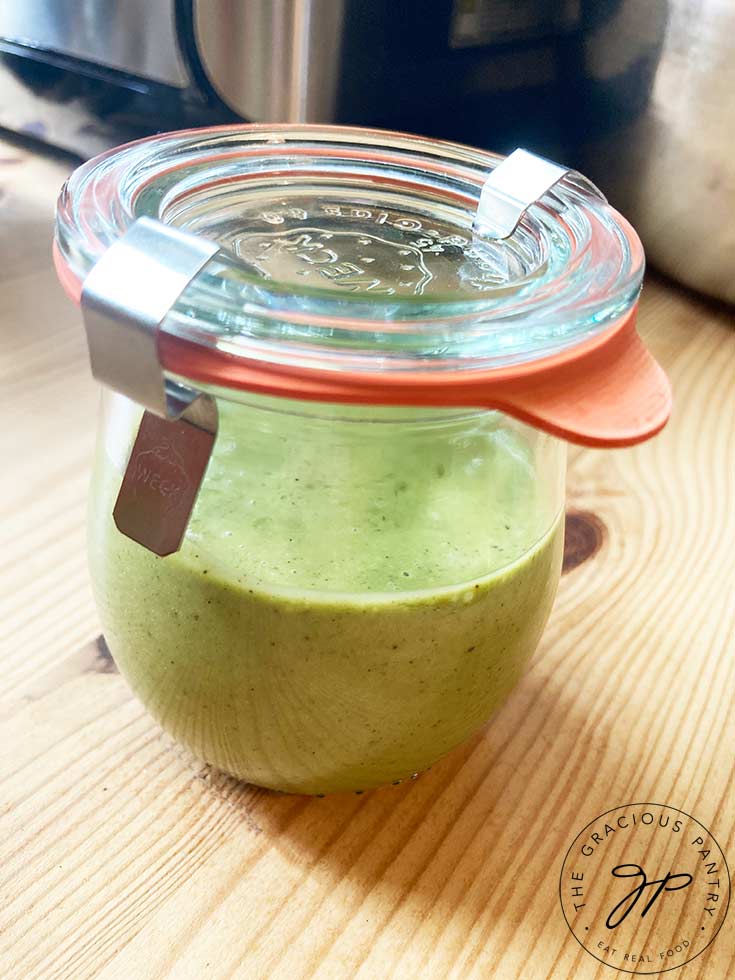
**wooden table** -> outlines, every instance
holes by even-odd
[[[56,286],[49,253],[55,195],[71,164],[0,144],[0,357],[2,550],[0,716],[0,978],[68,978],[382,977],[624,978],[583,951],[569,932],[559,907],[559,876],[566,849],[586,823],[613,806],[653,800],[683,809],[707,825],[735,862],[733,671],[735,516],[735,339],[727,313],[664,283],[649,281],[642,306],[641,330],[673,378],[677,407],[667,430],[654,442],[617,453],[572,449],[569,470],[570,537],[567,568],[549,627],[523,683],[483,732],[413,783],[369,793],[313,799],[272,794],[213,773],[166,738],[131,694],[103,648],[87,576],[84,540],[85,499],[97,404],[78,315]],[[668,976],[714,979],[735,975],[735,911],[703,956]]]

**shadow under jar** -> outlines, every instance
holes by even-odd
[[[80,168],[65,186],[59,206],[55,259],[63,284],[76,300],[91,269],[140,217],[151,218],[221,247],[180,294],[157,332],[157,352],[165,378],[195,389],[216,405],[217,434],[178,548],[163,557],[122,531],[113,516],[144,411],[134,398],[106,388],[90,503],[90,564],[105,636],[122,674],[162,727],[206,761],[238,777],[278,790],[311,793],[366,789],[419,773],[479,728],[517,682],[541,635],[551,608],[561,568],[566,438],[597,445],[625,445],[646,438],[663,426],[669,410],[669,386],[635,334],[634,315],[644,261],[635,232],[599,196],[564,181],[527,210],[513,235],[498,241],[473,226],[480,192],[500,158],[468,148],[391,133],[318,127],[234,127],[156,136],[103,155]],[[134,464],[156,487],[187,467],[161,419],[154,444]],[[143,279],[126,288],[146,290]]]

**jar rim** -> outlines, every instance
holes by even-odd
[[[635,304],[643,273],[643,252],[633,228],[608,204],[563,181],[526,213],[515,234],[491,248],[499,264],[513,258],[515,266],[504,279],[494,268],[474,291],[459,291],[457,275],[444,290],[413,284],[391,295],[355,282],[360,273],[349,275],[350,262],[335,263],[349,274],[320,280],[314,285],[293,274],[286,282],[225,260],[188,289],[186,300],[167,320],[162,330],[208,348],[226,345],[230,353],[293,364],[336,361],[347,370],[374,370],[377,350],[383,371],[497,368],[547,356],[602,332]],[[378,201],[402,186],[403,200],[421,207],[454,205],[455,241],[462,237],[457,221],[466,221],[467,253],[484,246],[471,227],[483,183],[502,157],[483,150],[407,134],[350,127],[258,124],[214,127],[152,136],[104,153],[82,165],[68,180],[59,199],[56,240],[67,289],[74,292],[98,258],[142,215],[218,238],[218,208],[230,222],[231,194],[240,195],[237,207],[255,184],[277,181],[284,200],[305,180],[318,180],[322,194],[349,196],[358,179],[370,184]],[[396,244],[407,246],[413,260],[417,241],[426,261],[438,261],[431,250],[461,246],[426,243],[426,226],[383,248],[392,260]],[[489,243],[471,271],[488,264]],[[410,225],[412,218],[399,218],[394,224]]]
[[[159,356],[166,371],[204,382],[298,398],[382,404],[449,404],[499,408],[558,434],[595,445],[630,444],[657,432],[669,415],[670,391],[661,371],[636,338],[633,322],[644,269],[643,248],[631,225],[605,201],[565,177],[526,211],[509,239],[490,240],[473,226],[482,188],[501,156],[460,144],[383,130],[300,124],[242,124],[155,135],[103,153],[77,168],[63,188],[57,210],[55,261],[64,289],[78,302],[87,272],[139,217],[150,217],[217,241],[221,248],[182,294],[159,329]],[[624,411],[611,396],[600,400],[588,370],[595,359],[595,379],[608,361],[620,361],[610,390],[627,386],[634,401]],[[546,381],[544,410],[529,406],[528,376]],[[588,406],[576,422],[571,404],[581,391]],[[268,248],[278,257],[278,274],[264,272]],[[362,244],[378,259],[369,268]],[[315,265],[314,284],[302,285]],[[622,377],[634,367],[634,384]]]

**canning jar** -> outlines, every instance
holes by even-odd
[[[501,235],[479,222],[483,190],[501,158],[465,147],[380,131],[300,126],[232,127],[160,135],[114,150],[85,164],[68,180],[59,203],[55,257],[67,293],[86,307],[93,370],[106,383],[89,507],[89,565],[105,637],[122,674],[161,726],[208,763],[261,786],[303,793],[361,790],[416,775],[479,728],[517,682],[541,635],[556,591],[561,568],[566,441],[619,446],[649,437],[665,423],[670,398],[665,378],[635,334],[634,317],[643,268],[643,254],[634,231],[595,191],[570,174],[521,209],[515,226]],[[178,243],[212,243],[145,327],[141,311],[164,285]],[[141,380],[159,377],[161,399]]]

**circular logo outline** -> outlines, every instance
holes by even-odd
[[[615,806],[598,815],[590,821],[575,835],[568,848],[563,859],[559,876],[558,894],[563,917],[569,931],[582,950],[600,963],[614,970],[637,976],[651,976],[673,971],[691,963],[705,952],[712,944],[717,937],[727,917],[731,901],[732,883],[729,866],[723,849],[709,828],[686,811],[670,805],[652,802],[637,802]],[[564,870],[572,850],[579,839],[588,829],[612,813],[634,807],[658,807],[681,814],[701,827],[715,843],[722,857],[728,882],[728,892],[724,912],[718,926],[705,946],[689,959],[679,964],[651,971],[632,970],[619,966],[601,958],[587,948],[574,931],[570,923],[565,910],[562,890]]]

